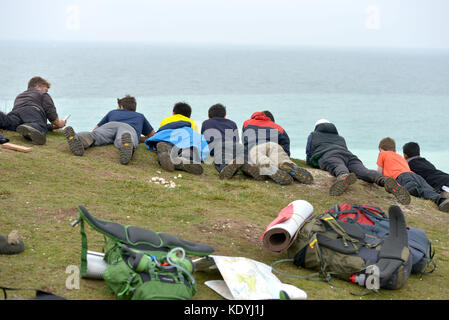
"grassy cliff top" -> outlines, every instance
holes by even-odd
[[[124,166],[119,163],[117,150],[113,145],[88,149],[82,157],[76,157],[70,152],[63,133],[48,133],[46,146],[35,146],[14,132],[0,131],[16,144],[34,147],[29,154],[0,149],[0,233],[6,234],[15,229],[22,235],[26,248],[20,255],[0,255],[0,285],[9,287],[36,288],[72,299],[115,299],[103,281],[81,279],[79,291],[66,289],[67,266],[80,264],[81,239],[78,226],[72,229],[71,224],[78,216],[77,205],[84,205],[96,218],[173,234],[183,239],[212,245],[217,255],[246,257],[268,264],[286,257],[286,253],[276,254],[265,249],[260,238],[266,227],[284,207],[294,200],[306,200],[313,205],[315,213],[320,213],[339,203],[369,204],[379,206],[387,213],[389,205],[398,204],[393,197],[378,186],[359,181],[340,197],[329,197],[328,190],[334,179],[327,172],[309,168],[315,180],[313,185],[294,184],[282,187],[272,181],[260,182],[247,178],[240,173],[230,180],[220,180],[212,164],[204,164],[204,174],[196,176],[180,171],[166,172],[158,165],[156,155],[141,144],[130,164]],[[361,291],[361,287],[344,281],[334,280],[330,284],[290,278],[276,274],[282,282],[292,284],[306,291],[310,299],[449,299],[449,214],[438,211],[435,203],[413,197],[410,205],[401,206],[408,225],[425,230],[436,251],[435,259],[437,267],[434,273],[422,276],[412,275],[403,289],[394,291],[382,290],[378,293],[360,297],[350,293]],[[222,279],[217,270],[193,274],[198,284],[198,292],[194,299],[222,299],[219,295],[204,285],[204,281]],[[86,226],[90,251],[102,251],[103,236]],[[289,262],[276,266],[283,272],[305,276],[315,271],[299,269]],[[152,181],[152,177],[161,177],[176,184],[174,188],[165,187]],[[302,160],[294,160],[299,166],[306,166]]]

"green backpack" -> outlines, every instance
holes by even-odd
[[[186,255],[206,256],[212,254],[214,250],[211,246],[187,241],[166,233],[157,233],[153,231],[133,226],[125,226],[117,223],[96,219],[82,206],[78,206],[79,218],[72,225],[80,224],[80,231],[82,240],[81,263],[81,276],[85,276],[87,271],[87,239],[84,229],[84,220],[94,229],[105,236],[105,251],[104,260],[107,264],[103,277],[110,291],[120,300],[191,299],[197,292],[196,282],[192,275],[193,271],[193,263]]]

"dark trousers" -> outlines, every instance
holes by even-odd
[[[332,150],[325,153],[318,161],[320,168],[327,171],[336,177],[345,174],[352,172],[356,174],[356,177],[369,183],[376,183],[382,186],[385,179],[383,175],[374,170],[370,170],[365,167],[360,159],[349,151],[341,150]]]
[[[48,133],[47,132],[47,122],[45,117],[43,113],[39,109],[35,107],[30,106],[28,107],[23,107],[14,111],[12,111],[7,114],[0,112],[0,128],[13,131],[16,131],[16,128],[20,125],[25,124],[34,128],[44,134]]]
[[[441,197],[441,195],[437,192],[420,176],[411,172],[406,172],[399,175],[396,180],[400,185],[407,189],[410,194],[416,197],[432,200],[436,203],[439,204]]]
[[[226,141],[222,143],[217,143],[214,147],[213,153],[214,157],[214,165],[217,171],[220,172],[227,165],[235,159],[239,163],[244,164],[244,147],[242,143],[230,141]]]

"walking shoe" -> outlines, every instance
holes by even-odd
[[[171,172],[175,170],[175,167],[172,161],[171,162],[170,153],[171,149],[168,143],[164,142],[160,142],[156,144],[158,159],[161,166],[166,170]]]
[[[196,175],[200,175],[203,173],[203,169],[201,164],[199,163],[195,163],[187,162],[187,161],[190,161],[181,157],[181,163],[175,166],[176,169],[185,171]],[[186,161],[186,162],[185,164],[184,161]]]
[[[311,184],[313,181],[313,177],[310,172],[303,168],[300,168],[293,163],[287,162],[285,162],[280,165],[280,169],[281,169],[288,172],[294,179],[301,183],[307,184]]]
[[[385,180],[385,184],[384,186],[386,191],[393,194],[395,196],[399,203],[406,205],[410,204],[411,200],[411,198],[409,192],[403,187],[396,182],[396,180],[388,176]]]
[[[255,179],[257,181],[262,181],[266,179],[266,176],[260,174],[260,168],[256,165],[248,163],[244,163],[240,168],[241,171]]]
[[[34,144],[39,145],[44,145],[46,142],[46,135],[42,133],[36,129],[30,126],[22,124],[23,125],[19,125],[16,129],[16,133],[17,132],[20,134],[25,138],[32,141]]]
[[[82,143],[78,137],[76,135],[72,127],[68,126],[63,130],[68,143],[71,151],[74,155],[78,156],[82,156],[84,153],[84,148]]]
[[[329,195],[332,196],[337,196],[341,195],[346,191],[349,186],[350,185],[354,184],[357,180],[356,174],[352,173],[347,173],[349,174],[344,174],[339,176],[330,188],[329,191]]]
[[[291,175],[287,172],[283,170],[279,169],[276,172],[270,175],[269,175],[272,180],[281,185],[288,185],[292,183],[293,183],[293,179]]]
[[[449,199],[444,199],[443,197],[443,199],[438,206],[439,210],[445,212],[449,212]]]
[[[132,140],[131,134],[128,132],[126,132],[122,134],[121,138],[121,142],[119,150],[120,150],[120,163],[124,165],[128,164],[132,158],[134,150],[134,146]]]
[[[13,230],[8,236],[1,234],[0,235],[0,254],[16,254],[21,252],[24,251],[24,244],[22,239],[16,230]]]
[[[242,166],[244,164],[239,164],[235,163],[238,162],[234,159],[232,162],[227,165],[220,171],[219,176],[220,179],[231,179]]]

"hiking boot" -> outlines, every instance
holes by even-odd
[[[265,176],[260,174],[260,169],[257,165],[246,163],[240,167],[240,169],[241,171],[255,179],[257,181],[262,181],[266,179],[266,177]]]
[[[386,177],[384,187],[386,191],[393,194],[396,198],[398,202],[404,205],[406,205],[410,204],[411,200],[411,198],[409,192],[403,187],[396,182],[396,180],[390,177]]]
[[[181,158],[181,163],[177,165],[173,166],[178,170],[182,170],[196,175],[200,175],[203,173],[203,169],[201,164],[199,163],[194,163],[186,162],[188,163],[183,163],[183,161],[189,161]]]
[[[220,179],[230,179],[235,175],[239,168],[241,168],[243,164],[239,164],[235,163],[238,162],[234,159],[232,162],[227,165],[220,171],[219,176]]]
[[[158,142],[156,146],[158,158],[160,165],[166,170],[171,172],[175,170],[175,166],[171,160],[170,155],[171,149],[169,144],[165,142]]]
[[[293,183],[293,179],[291,175],[287,172],[283,170],[279,169],[276,172],[270,175],[269,175],[272,180],[281,185],[288,185],[292,183]]]
[[[71,126],[68,126],[63,130],[68,143],[71,151],[74,155],[78,156],[82,156],[84,153],[84,148],[82,143],[78,136],[76,134]]]
[[[445,212],[449,212],[449,199],[443,199],[438,206],[439,210]]]
[[[357,176],[353,173],[347,173],[349,174],[345,174],[338,176],[336,180],[330,188],[329,191],[329,195],[332,196],[337,196],[341,195],[346,191],[349,186],[350,185],[354,184],[357,180]]]
[[[20,134],[25,138],[32,141],[32,143],[36,144],[37,145],[44,145],[46,142],[46,135],[42,133],[38,130],[30,126],[23,124],[19,125],[16,129],[16,133],[17,132]]]
[[[7,236],[0,234],[0,254],[16,254],[21,252],[24,251],[24,244],[20,236],[17,231],[14,230]]]
[[[131,134],[128,132],[126,132],[122,134],[121,138],[121,142],[119,150],[120,150],[120,163],[124,165],[128,164],[132,158],[134,150],[134,146],[132,140]]]
[[[287,162],[285,162],[280,165],[280,169],[281,169],[288,172],[294,179],[301,183],[307,184],[311,184],[313,181],[313,177],[310,172],[303,168],[300,168],[293,163]]]

